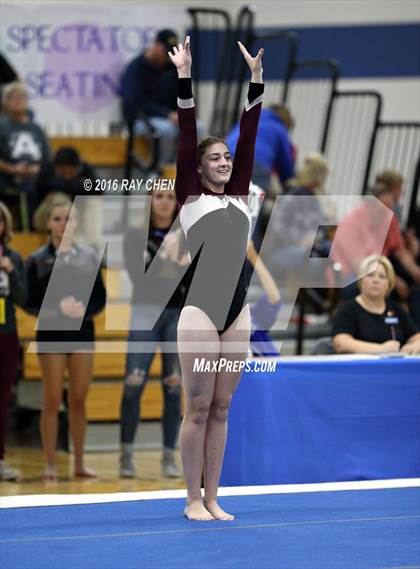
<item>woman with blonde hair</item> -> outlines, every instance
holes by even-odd
[[[330,242],[328,234],[321,228],[328,225],[328,218],[322,209],[318,194],[323,193],[324,187],[329,171],[329,166],[325,157],[318,153],[311,153],[305,158],[303,167],[298,171],[297,177],[290,181],[286,195],[281,198],[281,207],[276,210],[276,215],[270,219],[270,233],[266,236],[267,258],[270,269],[274,275],[283,281],[281,288],[286,292],[286,279],[301,274],[303,270],[309,269],[305,265],[309,255],[328,257]],[[323,275],[316,273],[315,278],[319,279]]]
[[[0,480],[15,480],[19,477],[19,473],[8,465],[4,458],[7,427],[8,408],[13,384],[16,378],[19,355],[19,344],[17,332],[14,303],[22,307],[26,299],[27,289],[24,267],[22,260],[19,254],[7,247],[12,235],[12,221],[10,212],[4,203],[0,201]]]
[[[298,171],[296,177],[288,182],[288,194],[296,188],[300,188],[308,191],[312,193],[322,193],[324,189],[324,185],[330,170],[328,161],[323,155],[317,152],[312,152],[305,157],[303,166]]]
[[[87,478],[94,477],[96,473],[84,466],[84,439],[86,423],[85,403],[92,374],[94,337],[93,317],[103,309],[106,296],[96,252],[92,248],[76,243],[77,213],[67,197],[51,201],[47,217],[47,225],[50,236],[49,242],[31,255],[27,263],[27,273],[29,293],[25,308],[29,312],[38,316],[37,332],[38,356],[42,372],[43,398],[40,426],[46,464],[43,476],[45,480],[55,480],[58,476],[56,461],[57,422],[59,408],[61,404],[66,370],[69,377],[69,417],[75,457],[74,472],[75,476]]]
[[[337,353],[367,353],[374,354],[400,352],[407,354],[415,354],[420,352],[420,334],[407,312],[389,299],[389,295],[395,285],[395,272],[391,263],[386,257],[377,255],[370,255],[362,261],[359,267],[359,279],[358,284],[360,292],[357,297],[344,303],[338,310],[333,319],[333,345]]]

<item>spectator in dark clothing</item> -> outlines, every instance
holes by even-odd
[[[91,180],[93,189],[97,173],[92,166],[82,160],[78,152],[73,146],[59,148],[56,152],[52,162],[45,165],[42,169],[38,178],[37,193],[43,200],[34,215],[33,224],[36,230],[42,233],[46,232],[46,217],[51,201],[57,193],[64,194],[72,199],[77,196],[85,196],[81,213],[81,227],[88,243],[96,247],[100,245],[102,225],[102,194],[88,194],[84,186],[85,179]]]
[[[122,109],[124,117],[127,122],[135,121],[134,127],[136,135],[147,135],[147,130],[139,115],[143,114],[150,119],[150,123],[156,130],[160,136],[160,163],[175,162],[175,145],[178,134],[177,101],[177,77],[176,70],[170,62],[168,53],[178,42],[176,33],[168,29],[164,29],[158,33],[153,44],[143,53],[131,61],[123,73],[121,80]]]
[[[287,181],[294,176],[294,153],[292,144],[289,137],[289,130],[293,125],[293,120],[289,111],[285,105],[281,105],[275,104],[261,111],[261,115],[256,140],[254,164],[252,179],[253,183],[261,187],[264,191],[268,190],[271,175],[274,170],[277,174],[284,188]],[[226,141],[232,155],[234,155],[239,135],[239,121],[227,136]]]
[[[12,232],[12,224],[10,212],[4,203],[0,202],[0,481],[12,481],[18,479],[19,473],[5,461],[5,445],[7,430],[7,421],[9,413],[9,404],[18,366],[19,356],[19,342],[17,332],[15,312],[15,304],[21,306],[25,303],[27,292],[27,285],[23,263],[19,254],[8,247]]]
[[[92,375],[95,335],[93,318],[105,307],[106,295],[98,260],[94,249],[77,243],[77,212],[68,198],[52,201],[48,217],[49,242],[32,253],[25,264],[28,284],[28,295],[25,305],[25,311],[38,317],[36,334],[38,358],[42,372],[43,402],[40,425],[46,464],[43,476],[44,480],[57,480],[58,474],[56,458],[57,419],[62,397],[66,369],[69,377],[69,418],[75,458],[74,469],[75,476],[85,478],[96,477],[95,473],[84,466],[84,439],[86,423],[85,403]]]
[[[185,286],[188,281],[188,276],[180,281],[182,267],[188,264],[187,256],[179,253],[181,240],[180,227],[173,229],[178,210],[175,193],[170,191],[162,192],[152,192],[150,211],[150,222],[145,218],[139,227],[132,227],[124,234],[123,249],[125,265],[133,285],[130,330],[128,340],[128,349],[123,393],[121,403],[121,443],[120,476],[131,478],[136,474],[133,452],[136,433],[139,420],[140,403],[154,355],[158,346],[170,342],[176,342],[177,335],[176,331],[180,310],[184,302]],[[162,461],[162,475],[177,478],[180,474],[175,462],[175,451],[181,415],[181,372],[177,354],[162,348],[162,386],[164,403],[162,421],[163,448]],[[155,285],[150,290],[142,284],[142,277],[149,268],[156,271],[157,278]],[[166,306],[161,306],[163,292],[169,282],[175,290]],[[160,314],[157,323],[148,325],[154,314]],[[133,349],[143,343],[151,347],[150,350]]]
[[[26,193],[28,202],[29,213],[32,214],[38,202],[38,197],[36,193],[36,180],[41,168],[49,159],[50,151],[46,135],[41,127],[30,119],[28,111],[28,100],[26,88],[23,83],[13,82],[4,88],[2,95],[4,114],[0,119],[0,195],[10,188],[16,188]]]
[[[413,322],[405,311],[389,299],[389,295],[395,285],[395,272],[389,260],[385,256],[371,255],[362,261],[359,268],[359,279],[358,283],[360,292],[356,298],[345,302],[339,309],[333,319],[333,343],[335,350],[339,353],[366,353],[375,354],[400,352],[408,354],[416,354],[420,352],[420,334]]]
[[[42,169],[39,176],[37,184],[37,191],[39,196],[43,199],[49,194],[53,192],[60,192],[66,194],[71,198],[80,195],[87,195],[83,185],[86,178],[93,182],[97,177],[95,169],[87,163],[82,160],[78,152],[74,147],[68,146],[58,148],[52,161],[46,164]]]

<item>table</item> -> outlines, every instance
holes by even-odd
[[[228,439],[221,480],[222,486],[299,483],[416,477],[420,475],[420,358],[330,356],[302,358],[278,358],[275,372],[244,372],[230,410]],[[258,365],[255,359],[252,366]]]

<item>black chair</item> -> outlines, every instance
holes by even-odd
[[[133,169],[136,168],[144,175],[149,174],[156,171],[160,156],[160,135],[151,123],[148,116],[138,111],[137,115],[128,122],[128,132],[126,158],[124,177],[130,181],[132,178]],[[146,138],[150,144],[150,158],[146,159],[137,153],[136,154],[134,145],[136,136],[134,130],[135,123],[139,120],[143,122],[146,128],[147,133]]]

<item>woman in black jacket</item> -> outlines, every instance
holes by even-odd
[[[13,384],[16,377],[19,353],[19,346],[16,323],[14,304],[21,306],[25,303],[27,291],[26,281],[23,263],[19,254],[6,246],[11,238],[12,225],[11,214],[4,203],[0,201],[0,365],[0,480],[17,480],[20,474],[8,465],[4,458],[7,427],[8,408]]]
[[[91,248],[77,244],[74,237],[77,224],[77,214],[67,198],[51,202],[47,222],[50,238],[48,244],[34,252],[28,259],[27,272],[29,294],[25,308],[28,312],[38,315],[37,332],[38,355],[42,371],[43,387],[43,402],[40,425],[46,463],[43,479],[57,479],[56,454],[57,420],[63,392],[65,370],[69,372],[69,407],[70,429],[73,442],[75,459],[74,474],[80,477],[95,477],[95,473],[84,466],[83,453],[86,421],[85,402],[92,374],[94,343],[94,330],[93,317],[102,310],[105,304],[106,296],[96,252]]]

